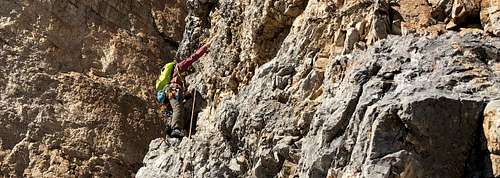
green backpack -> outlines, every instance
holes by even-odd
[[[160,76],[159,77],[156,82],[156,92],[164,90],[165,88],[169,83],[172,78],[173,73],[175,65],[176,65],[176,61],[174,60],[175,61],[165,64],[165,65],[161,70]]]

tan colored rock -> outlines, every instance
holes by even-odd
[[[329,56],[325,55],[318,55],[318,57],[314,63],[314,67],[315,69],[323,72],[323,70],[324,72],[326,67],[329,62]]]
[[[390,29],[392,25],[390,20],[389,13],[389,8],[388,4],[384,1],[376,1],[376,2],[373,6],[373,8],[371,14],[371,25],[370,30],[367,37],[367,42],[368,44],[372,44],[377,41],[383,39],[387,38],[388,34],[390,33]]]
[[[500,155],[492,154],[490,154],[490,158],[492,166],[491,168],[493,172],[493,176],[495,177],[499,177],[500,175]]]
[[[366,37],[362,35],[367,34],[365,33],[366,27],[366,21],[363,20],[363,21],[356,23],[355,27],[358,32],[359,32],[361,40],[362,39]]]
[[[0,177],[131,177],[140,165],[150,139],[163,136],[164,122],[160,112],[152,109],[158,107],[152,97],[152,83],[156,78],[163,63],[171,56],[173,47],[164,37],[175,39],[182,31],[176,21],[169,22],[168,26],[174,30],[160,31],[151,12],[169,11],[171,1],[132,1],[110,0],[76,1],[72,0],[50,1],[10,1],[0,0],[0,99],[0,168]]]
[[[182,40],[185,23],[185,19],[187,15],[186,3],[182,0],[156,0],[151,2],[154,4],[152,11],[152,14],[159,31],[164,35],[170,40],[178,42]]]
[[[334,42],[335,46],[340,46],[338,47],[344,46],[344,42],[346,37],[346,33],[345,30],[340,29],[335,33]]]
[[[488,141],[488,148],[492,154],[500,154],[500,101],[493,101],[487,105],[484,112],[484,118],[483,127],[485,134],[486,138]]]
[[[344,4],[344,0],[335,0],[335,3],[337,7],[342,7]]]
[[[496,36],[500,36],[500,0],[482,0],[481,7],[481,11],[480,16],[483,27],[486,32]]]
[[[435,37],[444,33],[447,31],[445,22],[448,21],[451,11],[453,4],[453,0],[402,0],[399,2],[399,6],[393,7],[396,11],[400,13],[402,17],[401,22],[401,35],[407,35],[413,33],[424,35],[429,35]],[[394,27],[394,23],[395,24],[399,23],[397,19],[393,19],[393,28],[391,29],[397,33],[397,28]]]
[[[490,156],[492,164],[493,174],[496,176],[500,176],[500,100],[496,100],[498,101],[493,101],[488,104],[485,109],[484,112],[483,130],[485,135],[488,149],[490,152]]]

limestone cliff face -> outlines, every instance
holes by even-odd
[[[128,177],[137,171],[151,139],[161,136],[164,128],[163,118],[153,108],[157,107],[152,99],[152,86],[161,65],[175,53],[176,43],[182,36],[183,23],[186,13],[185,4],[174,1],[94,1],[66,0],[32,1],[0,0],[0,177],[78,177],[99,176]]]
[[[500,39],[494,36],[495,21],[481,20],[485,13],[491,18],[498,12],[487,10],[498,8],[494,1],[361,1],[355,0],[337,1],[297,0],[291,1],[279,0],[245,1],[238,0],[206,1],[191,0],[187,2],[189,12],[179,54],[188,55],[208,37],[216,38],[210,52],[195,66],[196,70],[188,79],[189,83],[200,92],[204,102],[195,124],[196,132],[192,139],[157,139],[152,141],[137,177],[376,177],[490,177],[498,174],[496,142],[496,131],[484,132],[482,125],[486,104],[498,98],[499,83]],[[497,105],[492,105],[488,111],[491,124],[483,127],[495,130],[495,116]]]
[[[337,0],[333,1],[317,0],[137,0],[68,0],[30,1],[0,0],[0,177],[283,177],[487,177],[500,176],[498,115],[499,110],[500,48],[499,1],[493,0]],[[154,99],[153,85],[161,66],[176,54],[186,57],[209,38],[215,39],[208,53],[195,66],[193,72],[187,79],[190,89],[198,90],[195,123],[196,131],[191,139],[163,139],[165,122]]]

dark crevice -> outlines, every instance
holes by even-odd
[[[484,120],[484,116],[482,113],[477,120],[478,120],[476,131],[473,143],[472,148],[467,159],[465,163],[464,177],[472,178],[481,177],[493,177],[493,172],[492,163],[490,157],[490,153],[487,147],[487,141],[485,136],[483,127],[482,127]]]
[[[389,20],[391,23],[392,24],[399,21],[399,23],[403,22],[404,21],[404,17],[396,10],[390,6],[389,7]],[[394,25],[390,25],[389,27],[390,29],[390,33],[396,35],[402,35],[401,30],[402,29],[394,29]]]
[[[166,43],[172,47],[176,49],[178,49],[180,44],[178,41],[176,41],[173,39],[169,37],[165,34],[160,32],[159,31],[156,25],[155,24],[155,29],[157,30],[159,34],[165,42]]]
[[[394,138],[392,142],[393,144],[397,142],[401,142],[404,146],[405,145],[409,142],[406,141],[406,139],[410,131],[409,128],[406,127],[405,124],[402,119],[397,113],[398,112],[394,112],[393,115],[394,119],[400,127],[398,131],[396,136]]]
[[[491,46],[474,46],[471,50],[480,61],[486,65],[488,65],[489,59],[494,59],[494,57],[487,53],[490,51],[495,51],[495,49],[491,49],[496,47]],[[488,50],[486,49],[489,48]]]
[[[456,26],[455,26],[449,29],[451,30],[460,30],[460,28],[474,28],[483,29],[481,22],[479,11],[468,15],[464,15],[463,17],[459,18],[457,18],[456,22]]]
[[[160,32],[160,31],[156,23],[155,22],[154,15],[153,17],[152,10],[149,14],[150,17],[149,17],[153,23],[152,26],[153,24],[154,29],[164,41],[164,42],[177,50],[179,47],[179,43],[180,42],[176,41],[170,37],[169,37],[165,34]]]
[[[0,43],[4,44],[8,46],[12,46],[12,45],[2,38],[0,36]]]

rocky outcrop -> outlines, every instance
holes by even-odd
[[[498,90],[496,76],[480,57],[477,47],[493,45],[485,48],[485,62],[495,61],[499,49],[494,47],[500,43],[498,39],[488,39],[481,42],[473,40],[478,37],[473,35],[460,36],[456,34],[448,34],[436,39],[418,38],[409,36],[389,39],[376,44],[364,52],[358,52],[345,56],[331,57],[323,72],[313,67],[306,76],[297,71],[288,74],[299,80],[290,83],[283,89],[279,89],[274,80],[291,68],[286,65],[294,65],[297,70],[310,62],[300,60],[294,61],[285,50],[275,58],[258,69],[252,81],[237,94],[224,97],[214,109],[202,112],[198,122],[198,133],[191,139],[183,139],[180,143],[172,140],[154,140],[150,146],[150,150],[144,160],[146,166],[139,170],[138,177],[184,176],[205,177],[232,177],[236,176],[285,177],[297,175],[301,177],[382,177],[394,175],[405,177],[458,177],[465,176],[466,165],[470,159],[482,118],[482,113],[487,100]]]
[[[485,31],[492,34],[496,36],[500,36],[500,1],[496,0],[483,0],[481,6],[481,11],[480,18],[483,25]]]
[[[151,82],[155,79],[163,60],[173,56],[175,45],[182,37],[183,20],[182,13],[174,17],[170,14],[184,11],[182,1],[86,1],[73,0],[25,1],[0,0],[0,177],[131,177],[140,166],[150,140],[162,135],[164,124],[161,114],[152,109],[157,107],[152,98]],[[170,7],[172,2],[178,3],[177,7]],[[169,24],[161,28],[157,26],[162,24]]]
[[[207,104],[206,108],[198,114],[197,131],[191,140],[186,138],[180,141],[159,139],[153,140],[137,177],[369,177],[455,177],[492,176],[491,172],[481,165],[489,160],[478,153],[482,150],[476,146],[480,141],[484,107],[491,98],[498,98],[498,70],[500,40],[477,31],[464,30],[460,32],[446,31],[445,22],[432,19],[438,7],[447,7],[439,4],[416,4],[417,8],[402,5],[411,1],[401,1],[399,7],[392,3],[380,1],[338,1],[334,2],[312,1],[303,2],[306,7],[297,15],[291,16],[293,22],[288,27],[277,22],[259,21],[249,17],[281,19],[278,6],[283,1],[268,1],[260,2],[220,1],[210,12],[211,26],[198,26],[194,29],[210,31],[210,36],[216,38],[211,51],[196,67],[196,72],[188,78],[190,85],[200,91]],[[270,29],[269,24],[275,28],[285,26],[286,32],[269,40],[268,36],[257,33],[262,29]],[[422,9],[428,9],[429,19],[421,20],[414,16]],[[272,55],[258,52],[268,43],[279,44],[268,48]],[[417,26],[415,31],[408,30],[412,23],[420,23],[425,26]],[[442,11],[451,11],[451,7]]]
[[[0,177],[492,177],[498,175],[495,103],[499,98],[500,54],[498,32],[498,1],[492,0],[338,0],[334,1],[316,0],[162,0],[158,1],[142,0],[125,1],[113,0],[74,0],[24,1],[0,0]],[[158,105],[154,103],[153,84],[161,66],[176,57],[186,57],[209,38],[215,38],[209,53],[198,62],[187,79],[189,90],[196,89],[198,93],[194,136],[180,140],[162,138],[165,122]]]

